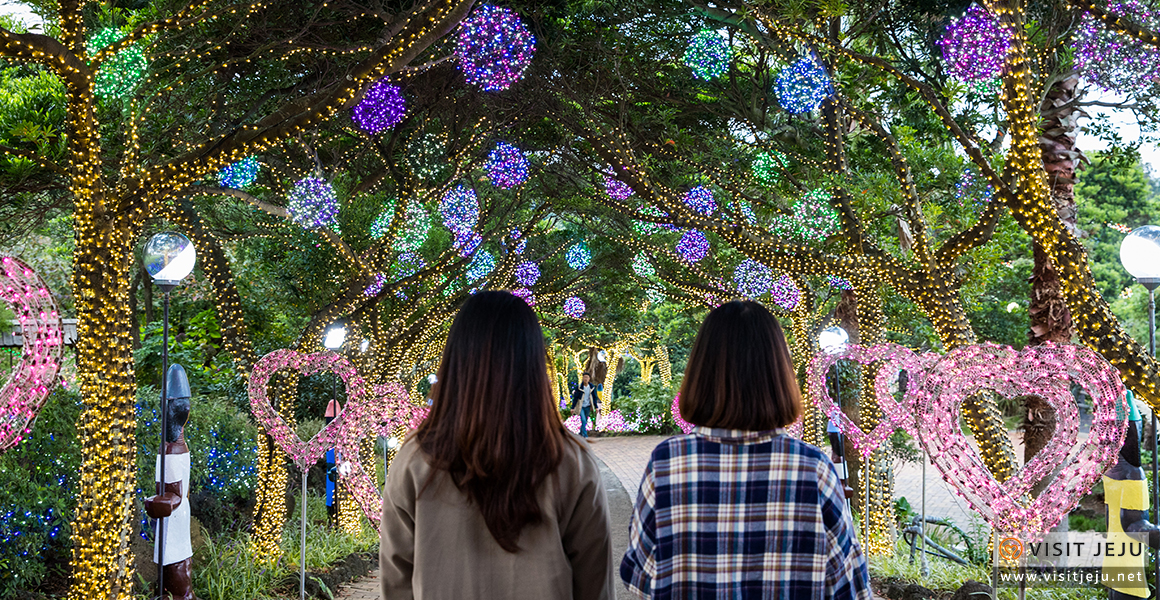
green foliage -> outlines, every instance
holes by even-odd
[[[263,600],[286,597],[278,588],[290,576],[297,578],[300,549],[300,513],[295,509],[290,520],[285,526],[280,544],[283,553],[273,565],[252,554],[249,534],[237,532],[222,536],[215,540],[208,539],[205,546],[197,550],[194,556],[194,592],[201,600]],[[364,518],[362,533],[353,536],[327,526],[325,500],[319,496],[308,496],[307,513],[306,566],[308,571],[322,570],[353,553],[373,551],[379,540]]]
[[[1089,253],[1093,274],[1100,292],[1109,303],[1114,302],[1124,289],[1132,285],[1133,279],[1123,268],[1119,258],[1119,247],[1126,233],[1113,227],[1115,225],[1132,229],[1152,222],[1160,211],[1160,200],[1138,159],[1128,163],[1105,155],[1097,155],[1088,168],[1080,174],[1075,190],[1079,212],[1078,227],[1089,235],[1084,241]]]
[[[1106,532],[1108,524],[1105,516],[1099,516],[1091,517],[1086,515],[1075,513],[1071,513],[1068,517],[1068,523],[1070,531],[1089,531]]]
[[[66,576],[66,566],[71,548],[70,526],[73,516],[81,455],[74,425],[81,411],[79,395],[58,387],[49,398],[30,433],[19,445],[0,456],[0,585],[0,598],[14,598],[18,592],[37,588],[46,578]]]
[[[648,384],[638,379],[629,384],[629,395],[613,398],[612,408],[620,411],[626,422],[633,424],[638,423],[637,430],[642,433],[650,434],[671,435],[680,432],[671,416],[671,406],[676,390],[673,385],[666,385],[655,375]]]
[[[229,529],[242,525],[247,517],[245,510],[256,486],[257,468],[257,429],[248,415],[237,410],[231,402],[219,397],[198,394],[195,387],[189,419],[185,429],[186,441],[191,453],[191,496],[200,494],[212,498],[207,504],[222,512],[207,517]],[[159,391],[149,386],[141,386],[137,393],[138,427],[137,487],[143,497],[151,494],[154,488],[155,464],[159,443]]]

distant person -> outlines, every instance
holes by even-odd
[[[696,426],[691,434],[672,437],[654,449],[644,475],[631,522],[629,544],[619,571],[627,587],[641,597],[663,599],[711,598],[817,600],[871,599],[867,563],[858,545],[836,468],[821,450],[785,435],[783,427],[795,421],[801,411],[800,393],[784,337],[776,319],[765,307],[753,302],[731,302],[714,309],[704,321],[692,347],[680,393],[679,415]]]
[[[587,423],[590,415],[599,411],[599,395],[600,387],[591,384],[591,373],[585,372],[582,376],[581,384],[573,390],[572,395],[571,409],[576,413],[579,404],[580,427],[579,434],[587,439]]]
[[[610,522],[605,492],[596,460],[580,438],[566,431],[559,418],[547,374],[543,334],[534,314],[523,300],[507,292],[478,292],[467,301],[452,324],[434,388],[431,413],[402,445],[388,475],[383,497],[380,558],[383,599],[435,600],[552,599],[613,600],[614,588]]]

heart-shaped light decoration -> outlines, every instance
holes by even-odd
[[[392,436],[399,425],[411,429],[415,428],[430,410],[425,407],[417,407],[412,404],[404,388],[398,383],[374,386],[374,397],[357,416],[346,421],[342,428],[339,449],[344,457],[350,457],[349,472],[341,477],[340,483],[349,490],[374,528],[378,531],[382,510],[381,494],[374,484],[372,473],[365,470],[358,459],[360,441],[368,435]],[[351,402],[345,410],[350,410]]]
[[[917,434],[912,405],[921,398],[921,382],[924,369],[924,359],[907,348],[894,344],[884,344],[872,346],[848,344],[843,351],[832,353],[819,353],[810,363],[807,373],[807,384],[812,398],[816,399],[819,410],[829,418],[864,459],[872,454],[898,428],[902,428],[913,436]],[[866,432],[851,420],[831,398],[826,381],[828,370],[839,360],[851,360],[866,365],[881,362],[885,363],[875,376],[875,400],[885,416],[870,432]],[[909,373],[909,382],[905,397],[901,403],[896,401],[889,388],[903,370]]]
[[[679,407],[680,395],[679,393],[674,396],[671,407],[671,414],[675,423],[682,432],[686,434],[690,433],[695,426],[692,424],[684,420],[681,416]]]
[[[924,406],[919,412],[923,446],[946,481],[998,531],[1015,532],[1034,540],[1058,524],[1078,503],[1104,471],[1115,461],[1127,428],[1127,413],[1117,417],[1117,407],[1125,392],[1117,371],[1091,350],[1073,345],[1048,345],[1026,348],[1018,353],[1008,347],[986,344],[957,349],[939,360],[928,373],[924,383]],[[1030,463],[1002,484],[996,480],[961,429],[961,406],[967,398],[989,389],[1009,397],[1040,396],[1054,408],[1060,421],[1052,441]],[[1075,444],[1078,421],[1073,398],[1068,390],[1070,380],[1080,384],[1093,399],[1093,422],[1087,442]],[[1028,493],[1033,485],[1049,476],[1050,480],[1039,496],[1031,500]]]
[[[255,366],[249,382],[249,395],[254,416],[275,442],[301,470],[305,471],[324,456],[328,449],[338,447],[344,436],[348,422],[357,429],[369,408],[366,404],[368,393],[366,384],[349,361],[337,354],[329,351],[306,355],[291,349],[282,349],[266,354]],[[303,442],[271,405],[267,393],[268,382],[273,373],[283,369],[290,369],[307,376],[324,371],[330,371],[342,378],[347,390],[348,402],[335,418],[308,441]],[[357,460],[357,453],[350,455],[344,454],[348,459]]]
[[[21,361],[16,365],[7,381],[0,390],[0,453],[17,445],[27,433],[56,382],[63,350],[63,326],[55,301],[42,280],[32,269],[17,259],[5,256],[0,258],[0,300],[8,303],[14,311],[20,324],[23,344]]]
[[[304,471],[321,459],[330,448],[337,448],[344,459],[344,470],[339,483],[350,491],[374,528],[378,531],[381,515],[381,497],[369,472],[361,465],[359,442],[369,435],[390,435],[400,424],[412,429],[427,415],[428,409],[412,405],[403,387],[395,383],[375,387],[372,392],[349,360],[331,351],[306,355],[284,348],[266,355],[256,364],[250,380],[249,389],[252,409],[256,418],[265,430],[300,469]],[[329,370],[342,378],[347,390],[348,401],[338,415],[309,441],[303,442],[270,405],[266,390],[272,373],[282,369],[291,369],[306,376]]]

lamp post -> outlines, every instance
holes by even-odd
[[[144,246],[143,259],[144,268],[158,287],[163,293],[163,333],[160,408],[161,445],[159,451],[159,477],[163,491],[167,482],[165,476],[165,438],[168,425],[167,389],[169,313],[169,295],[192,271],[196,263],[196,250],[188,238],[176,232],[155,233]],[[158,586],[161,596],[164,596],[164,531],[163,518],[157,519],[157,534],[156,538],[158,571]]]
[[[844,440],[840,431],[833,422],[828,420],[827,425],[827,435],[832,448],[833,462],[841,468],[843,492],[849,502],[851,494],[847,484],[849,472],[844,453]],[[836,354],[845,350],[849,340],[849,335],[842,327],[832,326],[821,331],[818,336],[819,345],[822,351],[828,354]],[[835,363],[835,399],[840,411],[841,403],[841,385],[839,367]]]
[[[301,515],[300,568],[300,600],[305,600],[305,562],[306,540],[307,502],[307,480],[308,470],[304,469],[302,473]],[[340,323],[334,323],[324,332],[323,345],[327,350],[336,351],[342,347],[346,338],[346,327]],[[340,411],[337,404],[337,374],[332,380],[332,400],[330,404],[334,409],[335,418]],[[340,508],[335,500],[336,515]],[[336,464],[340,458],[336,454],[335,460]],[[328,416],[331,409],[328,405]]]
[[[1149,294],[1148,310],[1149,314],[1149,357],[1155,357],[1156,348],[1155,333],[1155,291],[1160,285],[1160,226],[1146,225],[1131,231],[1121,243],[1120,252],[1121,261],[1126,271],[1135,278],[1137,282],[1148,290]],[[1160,499],[1157,494],[1158,472],[1157,433],[1157,415],[1154,409],[1151,418],[1153,435],[1152,454],[1152,521],[1160,525]],[[1156,561],[1156,574],[1158,585],[1160,585],[1160,550]]]

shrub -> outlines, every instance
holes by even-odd
[[[70,524],[73,518],[81,455],[74,425],[81,411],[80,395],[58,387],[50,396],[30,432],[19,445],[0,456],[0,598],[13,598],[20,592],[38,588],[47,578],[64,578],[71,549]]]
[[[612,409],[619,410],[625,421],[638,432],[650,434],[671,435],[679,432],[670,412],[672,399],[676,392],[673,386],[664,384],[659,378],[653,378],[648,384],[638,379],[629,385],[629,395],[613,398]]]
[[[257,429],[249,416],[238,411],[228,399],[212,396],[199,396],[195,392],[185,434],[191,454],[191,475],[190,498],[193,515],[212,533],[240,528],[246,523],[257,476]],[[142,386],[137,394],[138,423],[138,489],[141,500],[153,494],[156,458],[159,445],[159,392],[154,388]],[[142,511],[142,525],[147,524]]]

